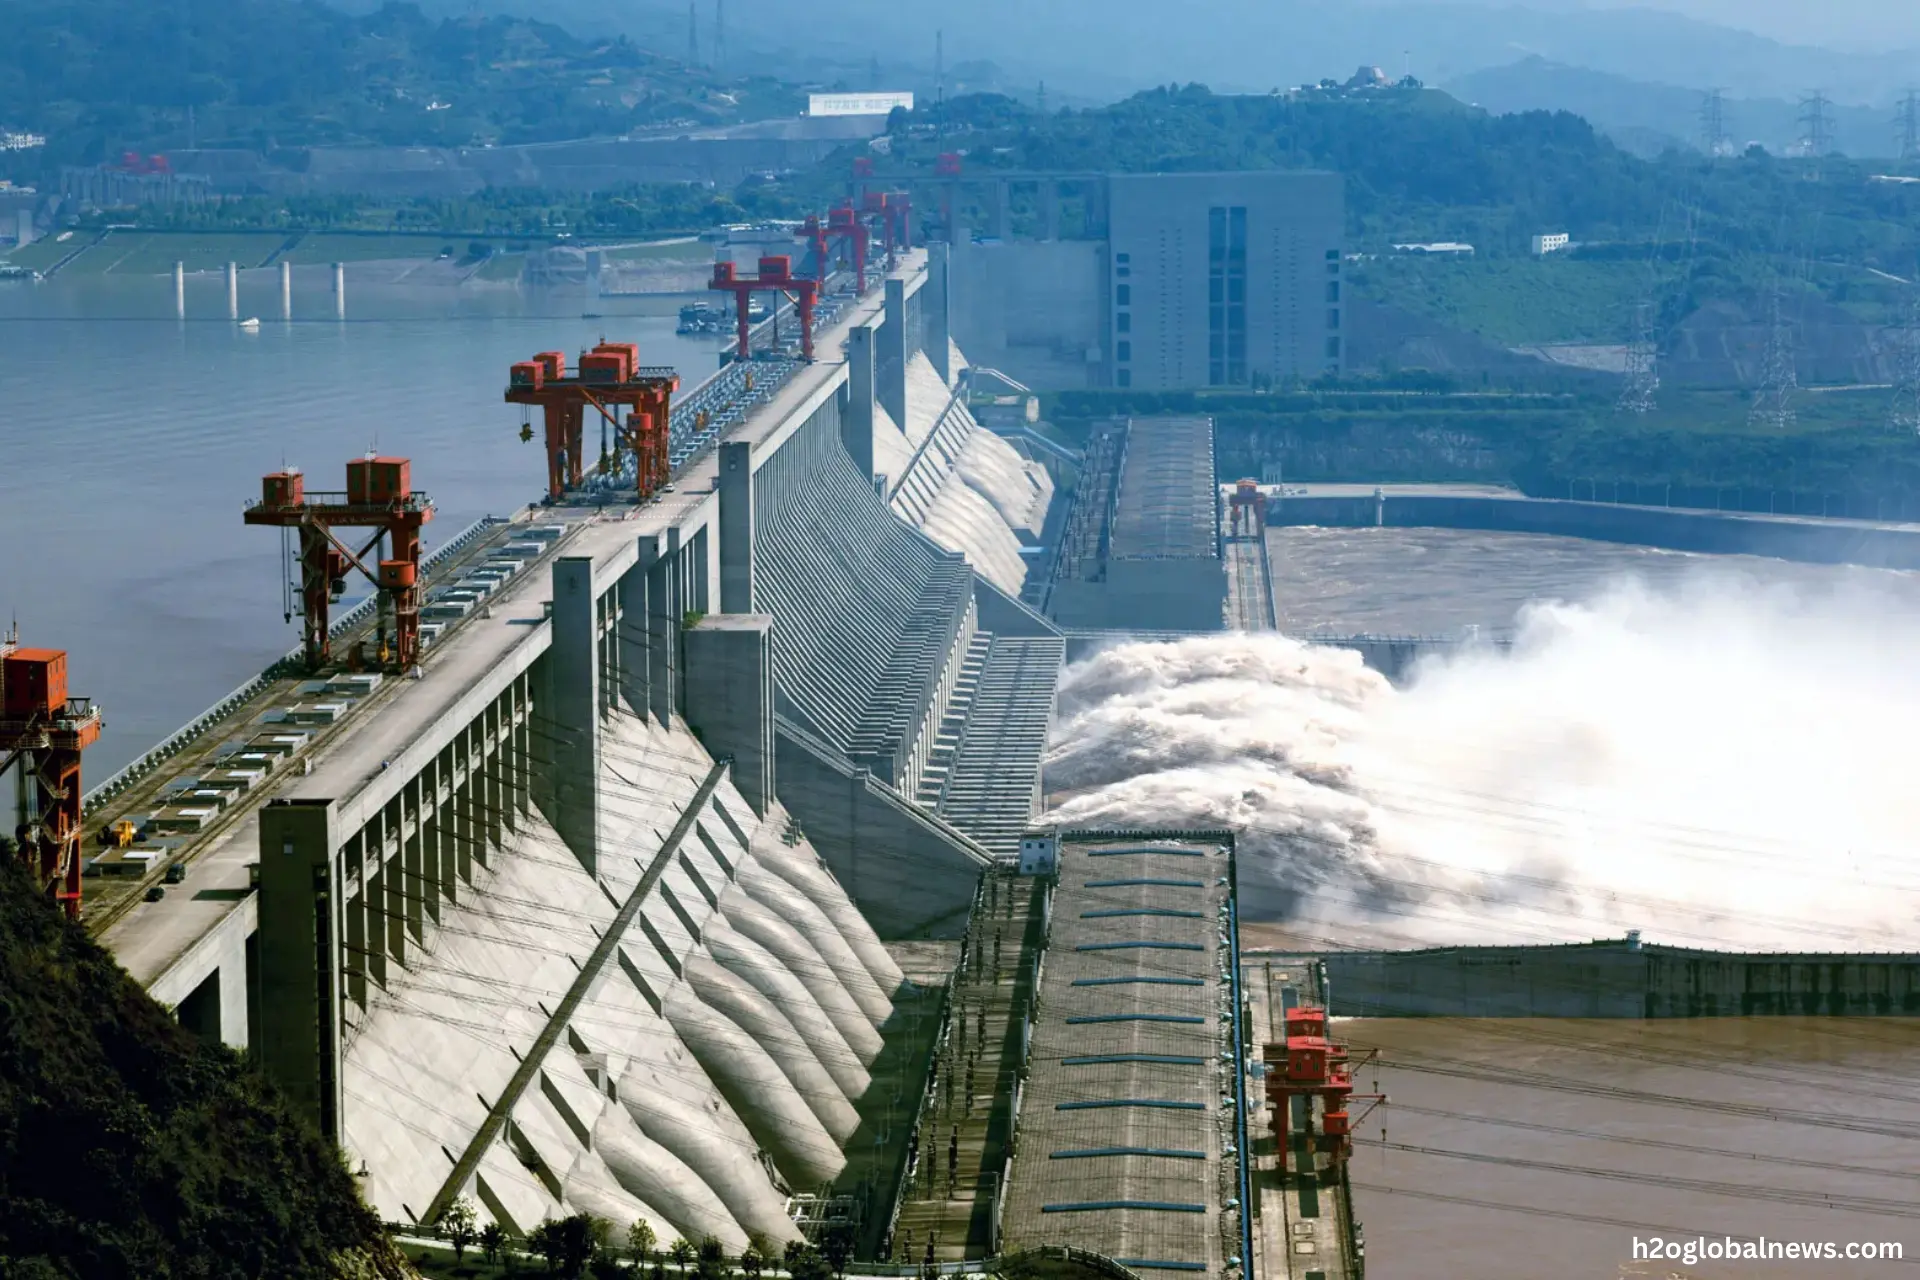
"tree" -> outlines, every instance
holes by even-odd
[[[630,1253],[636,1264],[644,1263],[658,1241],[653,1226],[643,1218],[637,1218],[629,1227],[627,1233],[627,1242]]]
[[[546,1220],[529,1236],[529,1243],[546,1260],[549,1271],[570,1278],[579,1276],[595,1252],[594,1222],[587,1214],[577,1214],[557,1221]]]
[[[697,1273],[708,1280],[714,1280],[726,1274],[724,1246],[719,1239],[711,1235],[707,1235],[702,1238],[698,1247],[698,1262]]]
[[[669,1255],[678,1268],[684,1273],[696,1255],[695,1247],[682,1236],[674,1240],[669,1248]]]
[[[792,1274],[796,1269],[796,1265],[811,1248],[804,1239],[796,1238],[786,1242],[783,1249],[783,1261],[787,1270]]]
[[[836,1276],[843,1276],[847,1263],[852,1259],[854,1244],[854,1234],[850,1224],[838,1222],[830,1225],[821,1233],[820,1252]]]
[[[456,1267],[463,1263],[465,1250],[480,1237],[473,1204],[466,1197],[456,1197],[441,1214],[440,1225],[456,1255]]]
[[[740,1256],[739,1262],[740,1270],[748,1280],[758,1280],[764,1268],[764,1256],[750,1243]]]
[[[491,1265],[497,1262],[507,1238],[505,1232],[497,1222],[489,1222],[479,1233],[478,1242],[486,1261]]]

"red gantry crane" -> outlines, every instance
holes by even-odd
[[[1282,1040],[1264,1045],[1265,1082],[1282,1173],[1288,1170],[1290,1156],[1298,1159],[1297,1173],[1310,1176],[1318,1173],[1317,1154],[1325,1154],[1331,1166],[1343,1165],[1351,1156],[1354,1122],[1347,1105],[1355,1096],[1378,1103],[1385,1100],[1381,1094],[1355,1094],[1348,1045],[1329,1039],[1326,1009],[1300,1006],[1286,1010]],[[1294,1097],[1308,1098],[1306,1122],[1297,1135],[1289,1132]],[[1319,1130],[1314,1125],[1313,1099],[1319,1099]],[[1299,1151],[1292,1145],[1296,1136],[1299,1140]]]
[[[761,256],[756,277],[737,276],[734,263],[726,261],[716,262],[709,289],[734,293],[735,298],[737,339],[735,358],[742,361],[750,358],[750,327],[748,314],[752,292],[764,290],[779,291],[794,301],[799,316],[803,361],[813,361],[813,308],[820,281],[792,275],[790,258],[784,255]]]
[[[856,295],[864,294],[867,246],[869,230],[852,204],[848,202],[830,209],[826,232],[829,239],[845,241],[849,263],[855,275]]]
[[[826,231],[817,214],[809,214],[802,226],[794,233],[797,238],[803,241],[813,260],[813,277],[823,293],[830,273],[828,256],[830,251]]]
[[[302,472],[292,468],[263,477],[261,499],[245,508],[246,524],[296,529],[298,534],[305,662],[316,673],[331,661],[328,605],[342,593],[349,568],[360,571],[379,591],[379,663],[405,672],[418,658],[420,529],[435,513],[429,496],[410,489],[410,460],[371,455],[348,462],[346,492],[307,492]],[[356,552],[338,537],[335,530],[352,527],[375,529],[372,537]],[[387,549],[370,570],[367,559],[385,541]]]
[[[679,375],[671,368],[640,366],[638,344],[603,342],[581,356],[577,370],[570,374],[565,355],[557,351],[541,352],[528,361],[512,364],[505,401],[543,408],[550,500],[557,501],[582,483],[584,472],[584,422],[587,409],[592,408],[613,431],[618,444],[613,457],[602,454],[602,472],[617,469],[619,450],[630,451],[636,460],[636,489],[638,501],[647,501],[667,483],[671,397],[679,387]],[[623,422],[614,411],[621,406],[629,410]],[[533,439],[530,425],[522,429],[523,440]]]
[[[18,646],[17,631],[0,640],[0,777],[9,774],[18,764],[21,783],[12,836],[18,847],[16,855],[33,873],[49,897],[60,904],[69,918],[79,918],[82,891],[80,837],[82,810],[81,765],[83,751],[98,740],[104,721],[90,699],[67,696],[66,651]]]
[[[1237,482],[1229,500],[1230,512],[1230,537],[1260,537],[1265,525],[1266,498],[1255,479],[1243,478]]]

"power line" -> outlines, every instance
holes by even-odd
[[[1821,90],[1816,89],[1801,100],[1799,121],[1803,129],[1801,144],[1805,155],[1818,160],[1833,154],[1836,148],[1832,120],[1832,102]]]
[[[1749,425],[1784,433],[1792,429],[1798,420],[1793,400],[1797,387],[1793,333],[1786,317],[1783,282],[1776,280],[1771,295],[1767,343],[1761,367],[1759,383],[1750,408]]]
[[[1890,408],[1889,425],[1896,432],[1920,434],[1920,283],[1912,291],[1905,325],[1896,331],[1895,370],[1894,391]]]
[[[1701,135],[1702,149],[1709,158],[1716,158],[1731,154],[1731,144],[1726,132],[1724,113],[1724,89],[1712,88],[1705,92],[1700,109]]]
[[[1627,348],[1625,384],[1617,404],[1622,412],[1643,416],[1653,409],[1659,384],[1658,367],[1658,353],[1654,330],[1654,305],[1649,296],[1636,304],[1633,335]]]

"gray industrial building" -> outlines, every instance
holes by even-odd
[[[985,188],[986,235],[957,234],[953,268],[955,336],[980,364],[1005,370],[1025,383],[1051,388],[1106,387],[1156,390],[1260,384],[1342,371],[1347,355],[1342,311],[1343,183],[1338,174],[1311,171],[1167,174],[1003,174],[949,183],[913,183],[917,206],[967,208],[969,193]],[[1010,210],[1030,190],[1036,209],[1028,237],[1016,236]],[[1078,226],[1063,239],[1062,198],[1071,198],[1081,211]]]
[[[1227,578],[1221,549],[1212,419],[1204,417],[1139,418],[1097,433],[1087,452],[1081,482],[1049,578],[1039,594],[1042,609],[1063,628],[1155,632],[1198,632],[1222,630]]]

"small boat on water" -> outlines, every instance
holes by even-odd
[[[242,330],[250,332],[259,330],[261,322],[257,317],[250,317],[237,321],[237,327]]]

